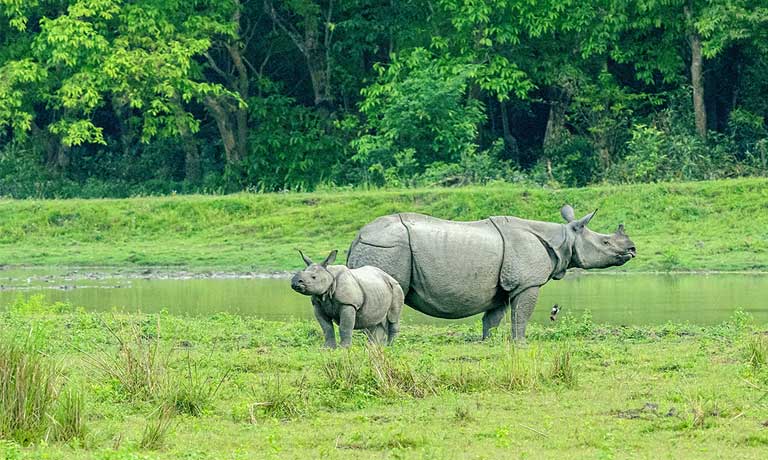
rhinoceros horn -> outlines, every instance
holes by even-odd
[[[624,224],[619,224],[616,233],[620,235],[625,235],[624,228]]]

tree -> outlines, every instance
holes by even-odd
[[[317,2],[313,0],[298,0],[284,3],[278,6],[271,0],[264,0],[264,8],[280,30],[287,35],[304,58],[311,81],[314,94],[314,105],[329,109],[333,107],[332,72],[330,53],[332,48],[335,25],[333,21],[334,15],[334,1],[330,0]]]

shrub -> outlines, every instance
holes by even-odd
[[[599,180],[600,176],[600,166],[597,153],[589,140],[580,136],[566,136],[561,141],[545,150],[545,156],[552,162],[552,175],[558,182],[570,187],[581,187]]]

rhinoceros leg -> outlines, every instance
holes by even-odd
[[[525,340],[525,329],[533,311],[536,303],[539,291],[539,287],[531,287],[518,294],[511,302],[512,306],[511,313],[512,321],[512,336],[514,340]]]
[[[393,294],[391,303],[386,317],[387,331],[387,344],[391,345],[399,331],[400,327],[399,323],[404,301],[403,291],[400,289],[393,289]]]
[[[487,311],[486,311],[482,318],[483,332],[482,339],[485,340],[489,337],[492,329],[497,327],[500,323],[503,318],[508,306],[506,304]]]
[[[354,329],[356,318],[356,309],[351,305],[342,305],[340,308],[339,327],[340,345],[343,347],[348,347],[351,345],[352,333]]]
[[[325,340],[324,346],[330,348],[336,348],[336,340],[334,326],[331,318],[326,315],[319,304],[313,298],[314,313],[316,318],[319,323],[324,334]]]

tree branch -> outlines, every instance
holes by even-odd
[[[265,10],[272,19],[275,24],[287,34],[294,44],[305,57],[309,58],[308,52],[299,32],[290,24],[286,23],[279,15],[272,4],[270,0],[264,0],[264,6]]]

